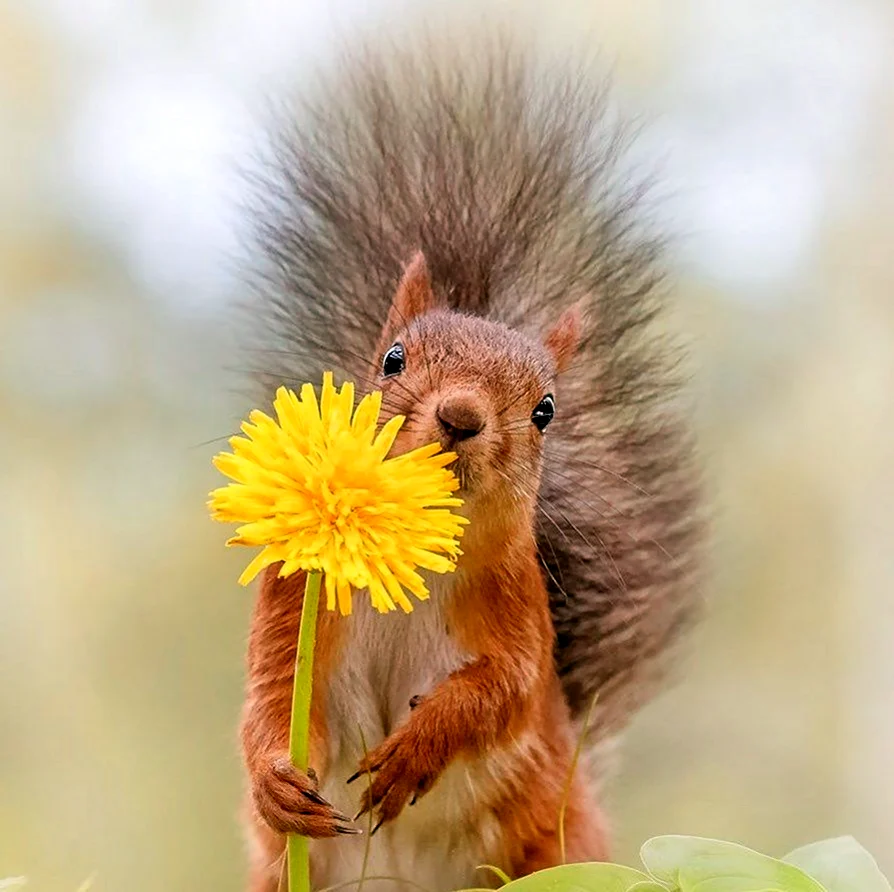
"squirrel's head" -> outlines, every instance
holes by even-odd
[[[515,507],[529,516],[539,488],[544,440],[558,407],[555,395],[557,377],[569,364],[579,341],[580,319],[577,309],[566,311],[542,340],[531,339],[501,323],[440,308],[434,296],[425,259],[420,252],[408,266],[395,295],[379,345],[377,374],[372,385],[383,392],[383,413],[387,418],[402,413],[407,419],[393,447],[396,455],[435,441],[459,455],[452,467],[458,478],[469,515]]]

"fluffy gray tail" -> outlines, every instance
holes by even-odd
[[[258,299],[251,307],[263,335],[258,372],[263,383],[316,381],[327,367],[355,380],[366,373],[403,266],[420,248],[427,258],[435,288],[455,310],[487,316],[536,334],[571,302],[584,301],[590,323],[578,357],[560,384],[557,419],[549,431],[538,521],[538,543],[558,637],[556,659],[571,708],[579,716],[598,691],[597,734],[614,732],[647,695],[694,601],[697,540],[696,492],[686,428],[672,405],[677,388],[671,354],[650,325],[662,308],[659,240],[645,234],[638,219],[643,189],[620,171],[627,139],[606,101],[604,85],[582,66],[541,61],[507,41],[478,42],[474,48],[421,43],[413,50],[353,51],[273,127],[270,157],[255,179]]]

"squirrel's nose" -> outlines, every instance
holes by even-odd
[[[446,436],[455,443],[475,436],[482,431],[485,425],[485,415],[483,407],[477,397],[471,393],[457,393],[448,396],[441,400],[437,410],[437,418]]]

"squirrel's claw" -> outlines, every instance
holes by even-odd
[[[361,775],[372,773],[378,770],[378,767],[363,767],[359,769],[346,780],[346,784],[350,784],[357,780]]]
[[[354,816],[351,821],[355,822],[357,821],[365,814],[366,814],[369,809],[369,803],[365,803],[361,808]]]
[[[295,768],[286,754],[270,760],[255,773],[252,779],[252,795],[258,815],[276,833],[296,833],[313,838],[329,838],[342,834],[355,834],[361,832],[358,828],[352,827],[350,819],[332,806],[318,791],[316,778]]]
[[[361,809],[355,817],[355,821],[368,812],[375,811],[378,819],[375,830],[384,823],[395,819],[410,801],[414,803],[431,789],[443,769],[444,760],[431,751],[428,735],[414,732],[411,722],[394,733],[363,759],[357,771],[349,780],[355,780],[366,772],[371,776],[371,782],[361,797]]]

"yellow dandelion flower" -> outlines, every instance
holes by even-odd
[[[213,464],[234,482],[212,491],[209,504],[213,519],[242,524],[227,544],[264,547],[239,578],[245,585],[267,566],[281,562],[280,577],[302,570],[323,572],[328,608],[351,613],[352,589],[367,589],[374,607],[383,613],[394,609],[413,610],[407,592],[424,601],[429,593],[418,568],[444,573],[452,571],[460,553],[458,539],[467,520],[449,511],[463,503],[454,494],[459,484],[447,465],[457,457],[432,444],[397,457],[386,458],[405,417],[397,415],[376,432],[382,397],[378,392],[365,396],[354,411],[354,387],[348,382],[339,390],[334,387],[331,373],[325,373],[319,404],[313,386],[305,384],[298,395],[284,387],[278,389],[273,405],[276,419],[256,409],[240,427],[244,435],[230,438],[231,453],[217,454]]]

